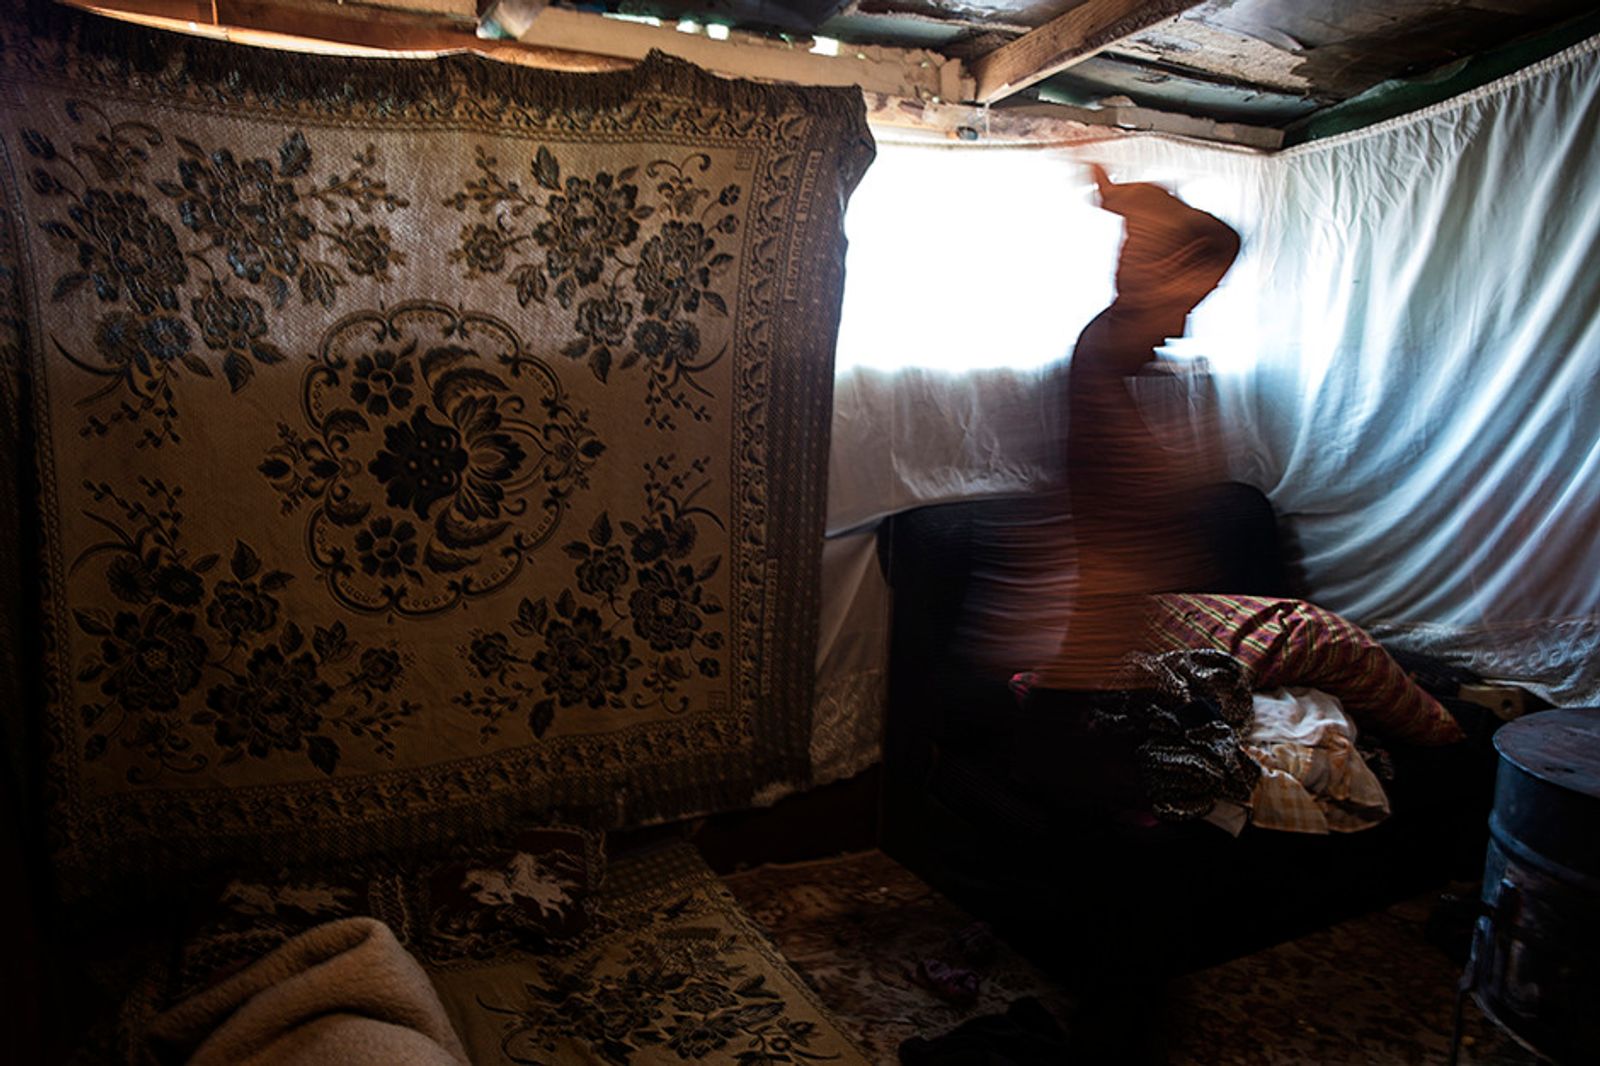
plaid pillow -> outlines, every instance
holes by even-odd
[[[1257,690],[1300,685],[1333,694],[1359,723],[1394,739],[1431,747],[1462,739],[1462,730],[1444,707],[1422,690],[1367,632],[1336,614],[1300,600],[1209,594],[1170,594],[1156,597],[1152,618],[1153,651],[1216,647],[1242,661]]]

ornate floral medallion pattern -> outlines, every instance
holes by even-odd
[[[588,473],[606,447],[588,427],[588,414],[570,406],[559,378],[546,363],[529,352],[508,324],[487,315],[459,312],[432,302],[408,302],[384,312],[364,312],[344,318],[331,329],[303,383],[302,406],[309,420],[306,435],[280,423],[280,441],[257,467],[281,493],[286,514],[309,504],[305,541],[309,556],[339,603],[353,610],[414,617],[446,611],[470,597],[493,595],[514,580],[536,550],[551,538],[573,492],[589,487]]]
[[[39,587],[20,598],[39,606],[45,738],[61,867],[86,890],[134,871],[151,883],[261,848],[283,861],[421,843],[552,807],[607,824],[701,814],[805,779],[817,534],[821,527],[831,344],[842,276],[839,207],[867,158],[859,96],[729,83],[660,56],[623,75],[565,76],[458,59],[413,63],[277,57],[51,12],[58,35],[0,30],[0,175],[20,248],[2,267],[21,281],[38,485]]]

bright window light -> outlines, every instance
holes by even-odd
[[[887,371],[916,366],[956,372],[989,368],[1037,369],[1068,355],[1080,331],[1112,300],[1122,221],[1097,207],[1084,161],[1069,151],[987,146],[918,146],[879,143],[876,159],[851,199],[846,219],[847,270],[836,364],[841,373],[859,367]],[[1245,252],[1222,285],[1190,318],[1190,334],[1165,349],[1178,358],[1205,356],[1216,369],[1246,365],[1252,357],[1256,265],[1246,233]],[[1143,168],[1113,167],[1118,180],[1157,180],[1196,206],[1231,221],[1240,218],[1238,181],[1219,174],[1143,173]]]
[[[1109,302],[1120,227],[1113,217],[1092,207],[1087,172],[1060,154],[1011,148],[928,147],[879,144],[877,159],[852,197],[846,221],[849,250],[837,363],[840,372],[856,367],[890,370],[916,366],[954,371],[997,367],[1036,368],[1064,357],[1083,326]]]

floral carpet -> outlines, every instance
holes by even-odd
[[[811,983],[839,1026],[876,1062],[896,1062],[898,1045],[908,1037],[940,1034],[973,1017],[1004,1011],[1011,1000],[1033,995],[1064,1016],[1072,1007],[1071,995],[1011,949],[998,942],[984,965],[970,964],[984,975],[975,1000],[962,1007],[946,1002],[917,983],[914,973],[919,959],[938,958],[952,966],[968,964],[958,940],[974,919],[884,854],[875,850],[812,863],[771,865],[723,878],[747,914],[767,932],[796,971]]]
[[[962,946],[973,919],[881,852],[865,852],[812,863],[765,867],[725,877],[726,885],[833,1013],[835,1022],[878,1063],[895,1063],[900,1042],[913,1035],[936,1036],[970,1018],[1002,1011],[1015,998],[1036,997],[1071,1029],[1076,1004],[1068,990],[1002,943],[980,962],[970,960]],[[1303,1064],[1441,1064],[1447,1061],[1458,965],[1424,936],[1432,894],[1171,982],[1162,1014],[1167,1061],[1208,1066],[1299,1066]],[[1537,1060],[1499,1032],[1469,1003],[1461,1061],[1466,1066],[1531,1064]],[[931,957],[974,968],[983,976],[975,1000],[963,1006],[950,1005],[917,982],[916,962]]]

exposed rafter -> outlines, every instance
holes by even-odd
[[[960,100],[972,91],[972,84],[960,62],[930,51],[877,46],[842,46],[836,55],[813,52],[808,44],[735,31],[725,41],[663,27],[616,20],[552,7],[539,14],[519,37],[520,42],[544,48],[564,49],[636,60],[657,48],[723,75],[813,85],[858,86],[866,91],[931,102]]]
[[[558,57],[475,37],[477,20],[472,0],[428,0],[428,9],[376,9],[363,5],[293,3],[276,0],[60,0],[68,6],[169,30],[258,46],[349,55],[430,55],[472,51],[509,61],[577,69],[593,69],[579,57],[569,66]]]
[[[1127,104],[1090,109],[1050,103],[1033,103],[994,109],[990,115],[996,120],[1005,120],[1007,129],[1023,129],[1028,121],[1062,124],[1069,123],[1092,127],[1110,127],[1125,133],[1144,132],[1226,144],[1259,151],[1275,151],[1283,145],[1284,133],[1280,129],[1219,121],[1207,118],[1173,113]]]
[[[971,62],[971,71],[977,83],[975,99],[982,104],[1004,99],[1152,26],[1172,18],[1198,4],[1198,0],[1088,0],[1041,27]]]

